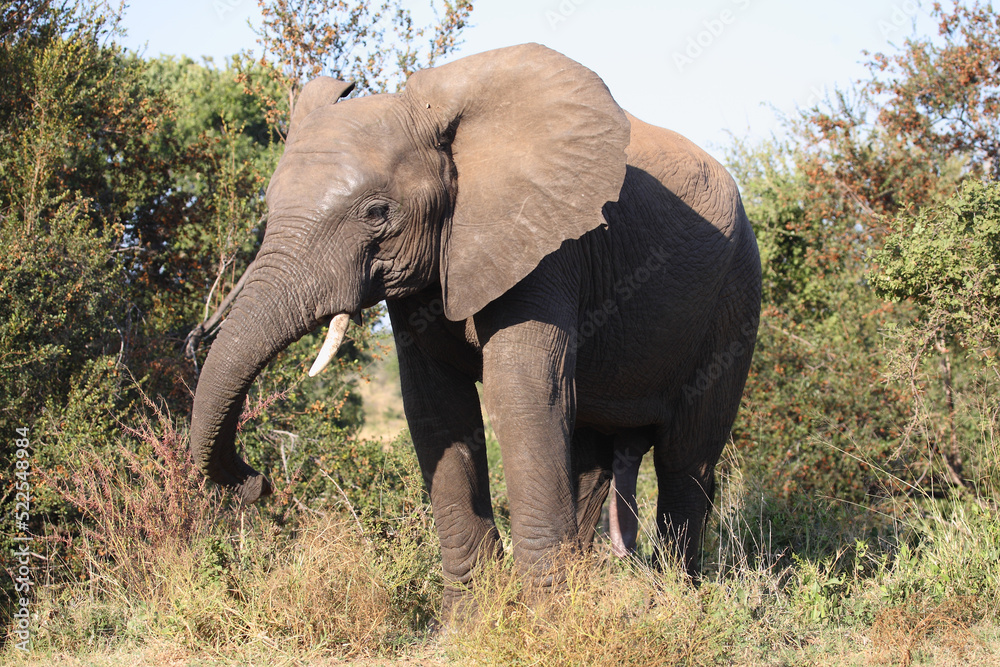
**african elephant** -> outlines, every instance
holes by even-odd
[[[756,243],[736,186],[722,166],[679,134],[644,123],[621,110],[598,75],[553,50],[532,43],[473,55],[411,76],[402,92],[337,101],[352,86],[326,77],[309,82],[297,100],[283,154],[267,189],[269,216],[266,233],[243,290],[207,356],[194,397],[190,447],[205,474],[251,502],[271,491],[267,480],[244,462],[233,447],[236,427],[249,386],[264,366],[284,347],[328,321],[329,334],[310,373],[315,375],[334,355],[352,318],[385,299],[397,345],[405,412],[439,532],[446,586],[446,610],[459,599],[479,558],[495,556],[501,549],[491,506],[477,381],[482,381],[485,407],[499,441],[508,487],[514,562],[530,583],[559,583],[547,559],[560,544],[588,546],[613,477],[619,493],[611,507],[614,550],[627,553],[636,543],[635,482],[640,458],[652,447],[658,482],[657,527],[693,573],[714,486],[714,469],[736,415],[755,343],[760,307],[760,265]]]

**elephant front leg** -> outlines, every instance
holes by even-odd
[[[495,527],[490,495],[484,430],[478,393],[472,379],[426,356],[411,347],[399,347],[400,371],[405,412],[426,488],[430,496],[436,527],[440,539],[445,586],[442,619],[468,615],[469,591],[477,564],[484,558],[498,558],[503,550]]]
[[[575,397],[572,370],[574,361],[570,352],[566,331],[549,323],[523,318],[516,321],[505,321],[486,335],[479,331],[483,341],[483,384],[485,405],[501,448],[511,516],[511,538],[515,565],[529,585],[545,587],[563,582],[563,575],[553,557],[562,545],[578,546],[576,502],[570,446],[575,415]]]
[[[614,436],[602,433],[590,428],[577,424],[574,430],[572,449],[572,457],[576,489],[577,522],[580,545],[584,548],[591,548],[604,503],[608,496],[612,474],[613,448]]]

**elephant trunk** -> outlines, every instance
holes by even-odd
[[[291,291],[291,278],[263,267],[253,267],[254,273],[235,303],[208,355],[200,376],[194,400],[191,423],[190,444],[194,460],[204,474],[220,485],[233,489],[244,502],[251,503],[271,493],[270,482],[240,457],[235,448],[235,437],[249,387],[264,367],[282,350],[317,326],[315,308],[305,306],[292,295],[301,294],[301,282],[297,291]]]

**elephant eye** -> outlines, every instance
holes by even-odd
[[[365,215],[369,220],[383,220],[387,218],[389,213],[389,205],[382,203],[374,204],[367,208]]]

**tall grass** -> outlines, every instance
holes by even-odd
[[[123,444],[109,457],[107,452],[83,449],[78,452],[78,464],[68,477],[62,478],[46,475],[46,482],[85,517],[78,537],[84,542],[80,550],[89,578],[89,585],[100,590],[101,595],[115,599],[127,605],[136,600],[146,600],[156,595],[163,582],[156,574],[164,558],[170,557],[207,531],[217,517],[218,496],[208,492],[207,482],[194,466],[187,449],[184,435],[179,431],[168,413],[143,396],[151,415],[140,416],[136,425],[123,425]]]
[[[34,606],[33,655],[27,657],[7,646],[5,658],[34,665],[40,656],[112,651],[159,642],[187,654],[210,655],[224,662],[269,664],[272,659],[301,660],[313,656],[390,656],[414,645],[428,630],[441,594],[437,551],[427,507],[405,516],[363,518],[343,500],[293,513],[291,488],[278,488],[270,508],[242,510],[217,490],[210,492],[187,452],[187,436],[163,410],[148,402],[151,416],[123,429],[122,443],[112,458],[95,451],[79,451],[80,466],[65,479],[48,475],[45,481],[85,516],[74,539],[61,537],[62,547],[82,560],[82,567],[53,567],[44,578],[55,583],[41,588]]]
[[[1000,529],[991,456],[996,454],[996,429],[985,425],[976,460],[987,467],[976,490],[944,498],[915,494],[874,498],[864,507],[815,498],[796,505],[769,495],[767,480],[745,479],[735,453],[724,459],[717,506],[705,541],[702,582],[696,588],[676,568],[656,566],[649,500],[642,507],[646,527],[637,557],[614,559],[601,536],[592,552],[561,554],[567,585],[546,593],[524,589],[509,558],[481,566],[473,591],[478,615],[441,630],[434,620],[442,589],[437,541],[416,470],[411,481],[393,487],[414,495],[402,502],[355,508],[345,494],[304,504],[283,486],[264,507],[241,511],[217,491],[208,491],[187,454],[186,435],[167,414],[147,403],[151,417],[125,429],[120,449],[112,457],[82,450],[79,468],[66,479],[47,478],[85,517],[77,538],[68,547],[85,562],[82,568],[54,568],[34,603],[34,653],[25,657],[8,646],[1,659],[20,664],[61,661],[63,656],[142,655],[140,662],[159,661],[143,651],[156,650],[182,660],[207,659],[224,664],[308,663],[329,660],[418,658],[421,663],[501,665],[918,664],[987,664],[1000,661]],[[389,507],[416,507],[402,515],[389,515]]]
[[[615,664],[657,665],[774,664],[915,664],[954,665],[1000,663],[1000,605],[1000,522],[995,507],[981,500],[916,498],[892,499],[891,513],[854,507],[847,512],[802,512],[796,526],[783,525],[781,531],[826,535],[803,555],[777,546],[779,540],[761,503],[761,488],[748,489],[736,470],[724,479],[713,548],[706,553],[704,581],[696,588],[678,570],[659,570],[646,555],[623,561],[612,558],[600,544],[595,553],[566,557],[567,587],[537,599],[523,590],[508,561],[486,567],[475,590],[480,617],[449,638],[450,657],[458,663],[490,665],[570,665]],[[839,534],[840,547],[829,549]]]
[[[656,566],[652,553],[659,548],[653,526],[655,499],[647,496],[641,507],[643,529],[636,558],[623,561],[612,558],[600,540],[593,554],[565,554],[566,588],[541,596],[523,589],[509,560],[485,567],[473,592],[481,615],[448,638],[449,657],[459,664],[580,664],[704,665],[725,664],[840,664],[935,665],[1000,664],[1000,517],[990,454],[996,451],[995,429],[987,423],[980,441],[967,444],[983,464],[976,493],[958,492],[944,498],[918,492],[872,498],[863,506],[826,498],[782,499],[769,490],[767,481],[744,478],[737,450],[729,448],[720,467],[719,495],[704,547],[702,583],[695,588],[678,570]],[[871,463],[886,488],[906,488],[905,483]],[[640,489],[655,490],[655,481],[640,479]]]

